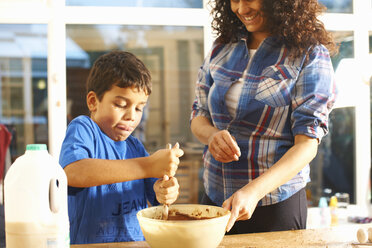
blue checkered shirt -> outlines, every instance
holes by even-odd
[[[209,119],[214,126],[221,130],[228,130],[236,139],[241,151],[241,156],[238,162],[222,163],[215,160],[206,146],[203,154],[204,162],[204,172],[203,176],[205,189],[207,194],[213,202],[220,205],[235,192],[262,174],[277,162],[294,144],[294,136],[300,134],[321,140],[328,131],[328,116],[334,104],[336,89],[334,81],[334,73],[328,50],[323,46],[316,46],[308,57],[304,56],[294,59],[289,56],[289,51],[277,38],[270,37],[265,39],[256,52],[251,59],[246,45],[246,40],[242,39],[236,43],[222,44],[215,42],[199,71],[195,92],[196,97],[192,107],[191,119],[197,116],[203,116]],[[295,176],[283,185],[268,194],[259,202],[258,206],[269,205],[285,200],[306,186],[310,179],[310,169],[308,164]],[[224,101],[226,93],[233,83],[240,79],[244,82],[236,111],[235,119],[230,115]],[[248,61],[252,59],[248,69]],[[209,91],[214,83],[213,90]]]

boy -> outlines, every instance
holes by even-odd
[[[151,92],[151,80],[150,73],[142,62],[131,53],[119,51],[113,51],[98,58],[91,69],[87,82],[87,104],[91,116],[80,116],[76,118],[69,124],[60,154],[60,163],[66,173],[68,180],[68,200],[71,244],[96,243],[134,241],[144,240],[136,215],[139,210],[147,207],[147,200],[153,205],[173,203],[178,196],[178,182],[174,176],[183,152],[176,144],[172,149],[162,149],[149,156],[142,144],[135,138],[131,134],[140,122],[143,109]],[[156,180],[166,175],[172,178],[167,181]]]

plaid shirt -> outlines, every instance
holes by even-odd
[[[268,37],[260,46],[253,57],[249,69],[247,66],[250,59],[245,39],[235,43],[223,44],[215,43],[200,69],[196,86],[196,96],[192,109],[191,119],[197,116],[203,116],[209,119],[214,126],[221,130],[228,130],[236,139],[241,151],[241,156],[238,162],[222,163],[214,159],[206,146],[204,152],[204,184],[206,192],[210,199],[219,205],[236,191],[265,172],[283,156],[294,144],[294,135],[303,134],[319,140],[328,132],[328,115],[334,103],[336,90],[334,82],[334,74],[328,50],[323,46],[316,46],[306,61],[306,56],[295,59],[289,59],[287,48],[278,40],[273,37]],[[269,205],[285,200],[307,185],[310,180],[310,170],[308,165],[289,181],[264,197],[257,205]],[[233,83],[242,78],[244,83],[236,111],[236,118],[231,118],[224,101],[226,93]],[[209,90],[214,83],[213,90]]]

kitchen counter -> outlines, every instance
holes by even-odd
[[[297,230],[293,231],[270,232],[264,233],[245,234],[235,235],[225,235],[218,248],[273,248],[271,247],[280,248],[296,247],[309,248],[315,248],[320,247],[324,248],[349,247],[368,247],[364,245],[358,245],[356,234],[359,228],[363,228],[367,229],[372,226],[372,224],[349,224],[351,225],[339,226],[330,228],[318,229]],[[133,248],[147,248],[151,247],[144,241],[142,242],[132,242],[112,243],[100,244],[78,245],[71,245],[71,248]]]

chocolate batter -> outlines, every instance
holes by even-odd
[[[192,216],[185,214],[181,214],[183,213],[176,212],[175,215],[170,215],[168,216],[168,220],[195,220],[210,219],[214,217],[203,217],[199,216],[201,217]]]
[[[185,214],[186,213],[181,213],[177,210],[171,210],[169,211],[168,220],[196,220],[211,219],[215,217],[218,217],[222,215],[220,214],[216,215],[218,216],[210,217],[202,216],[202,213],[193,213],[193,215]],[[208,213],[208,208],[207,211]]]

